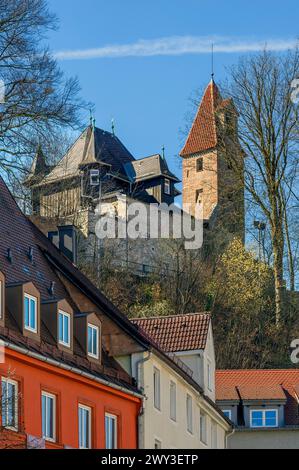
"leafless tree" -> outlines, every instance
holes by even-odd
[[[255,55],[243,57],[230,71],[230,84],[225,94],[233,97],[234,103],[239,114],[239,138],[242,146],[245,151],[245,172],[244,185],[253,202],[262,213],[269,225],[273,255],[273,266],[275,285],[276,322],[278,326],[283,318],[284,280],[284,263],[285,247],[290,248],[289,240],[288,219],[290,215],[290,180],[293,194],[298,190],[298,175],[295,168],[298,155],[298,137],[299,123],[298,118],[299,108],[292,101],[292,81],[299,76],[299,54],[298,50],[288,52],[284,55],[276,55],[265,50]],[[243,179],[243,169],[233,153],[227,156],[230,164],[236,173]],[[224,139],[230,138],[226,134]]]
[[[4,103],[0,104],[0,170],[3,175],[14,177],[19,177],[20,172],[24,172],[24,164],[35,148],[37,139],[46,140],[49,135],[53,135],[58,127],[75,126],[79,124],[78,111],[83,104],[78,97],[79,86],[76,78],[66,79],[45,45],[46,34],[51,29],[56,28],[57,24],[56,17],[48,11],[46,0],[1,0],[0,5],[0,79],[4,86]]]

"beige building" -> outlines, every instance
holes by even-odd
[[[215,404],[215,364],[213,338],[210,316],[206,314],[191,314],[133,320],[140,330],[157,345],[145,353],[132,354],[130,364],[126,358],[120,358],[122,365],[127,364],[145,395],[143,411],[140,418],[140,448],[160,448],[169,449],[192,448],[197,449],[226,448],[227,437],[232,431],[230,422]]]
[[[299,449],[299,369],[288,369],[284,370],[277,369],[273,370],[222,370],[216,371],[216,402],[229,419],[234,423],[234,433],[228,438],[228,448],[237,449]]]

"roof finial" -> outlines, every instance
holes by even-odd
[[[113,117],[111,120],[111,128],[112,134],[114,137],[115,133],[115,122]]]
[[[88,110],[90,111],[90,126],[91,128],[93,124],[93,120],[92,109]]]
[[[93,129],[95,129],[96,120],[97,119],[93,118]]]
[[[165,161],[165,147],[163,143],[162,150],[162,157]]]
[[[213,82],[214,79],[214,43],[212,43],[211,48],[211,78]]]

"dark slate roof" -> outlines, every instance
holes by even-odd
[[[76,312],[77,308],[67,292],[57,273],[59,267],[71,281],[80,288],[80,283],[84,284],[92,301],[108,316],[140,344],[147,344],[140,336],[136,329],[126,317],[70,262],[38,229],[21,211],[10,193],[2,178],[0,179],[0,270],[5,275],[7,284],[32,282],[40,292],[42,301],[53,300],[48,289],[51,282],[55,281],[55,298],[67,300]],[[12,316],[6,311],[6,328],[0,328],[1,337],[39,352],[64,361],[68,364],[74,364],[79,368],[91,370],[90,361],[81,354],[77,344],[74,355],[62,354],[51,340],[50,334],[43,323],[41,328],[42,344],[24,338],[14,322]],[[113,358],[108,358],[103,350],[104,358],[104,370],[100,364],[92,372],[98,375],[104,374],[113,377],[120,377],[131,387],[132,383],[131,378],[124,372]],[[29,247],[33,247],[33,262],[29,260],[28,253]],[[7,248],[11,248],[12,262],[7,260]]]
[[[136,181],[136,182],[161,176],[165,176],[169,178],[174,180],[175,182],[179,182],[179,180],[169,169],[166,160],[159,154],[155,154],[150,156],[139,159],[125,164],[125,169],[126,173],[131,181]]]
[[[92,126],[88,126],[70,148],[66,154],[50,172],[45,168],[44,173],[48,173],[43,178],[35,179],[27,178],[27,185],[43,185],[63,179],[79,176],[81,168],[88,164],[100,163],[109,167],[109,171],[115,176],[131,182],[143,180],[163,175],[168,177],[179,183],[179,179],[169,170],[166,160],[158,154],[153,155],[137,160],[133,156],[118,138],[114,134]],[[32,165],[35,169],[36,161],[36,157]]]
[[[124,169],[124,165],[129,162],[134,161],[134,158],[119,139],[111,133],[92,126],[88,126],[70,148],[65,155],[52,170],[39,184],[44,185],[62,179],[72,177],[79,175],[81,166],[85,164],[98,162],[109,166],[114,174],[127,178]]]
[[[169,352],[187,351],[192,350],[205,349],[210,322],[210,315],[205,313],[195,313],[193,314],[188,314],[165,316],[160,317],[142,318],[132,319],[133,323],[143,330],[151,338],[160,346],[162,350]]]

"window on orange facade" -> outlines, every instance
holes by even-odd
[[[11,430],[18,431],[18,383],[15,381],[8,378],[2,377],[1,382],[1,418],[3,427]]]
[[[117,416],[107,413],[105,415],[105,435],[106,449],[117,449]]]
[[[91,408],[87,406],[80,404],[79,403],[78,413],[79,435],[79,448],[82,449],[86,449],[91,448]]]
[[[42,392],[42,434],[44,439],[49,441],[56,442],[56,396],[52,394],[46,392]]]

